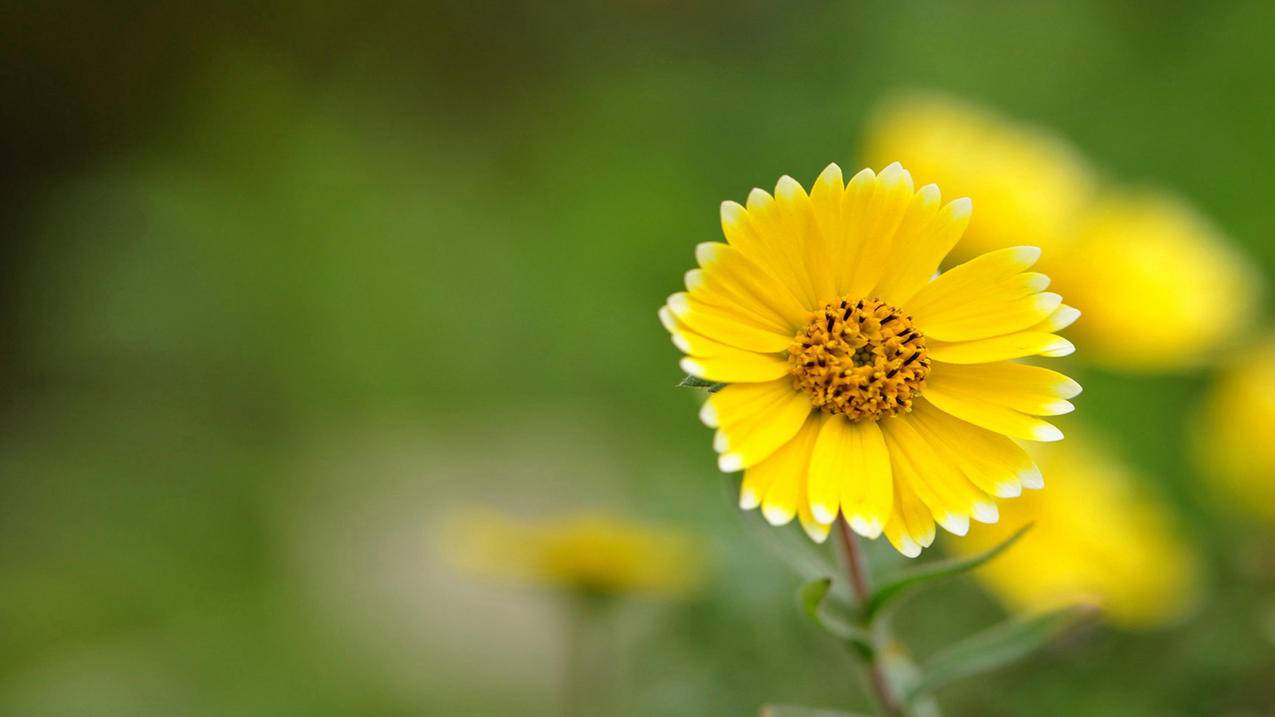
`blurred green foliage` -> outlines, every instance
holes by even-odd
[[[896,87],[937,88],[1060,130],[1121,179],[1170,187],[1197,201],[1270,277],[1275,267],[1272,158],[1275,154],[1275,7],[1266,2],[814,3],[625,3],[350,3],[207,7],[7,3],[0,31],[3,255],[0,450],[0,714],[555,714],[557,614],[543,595],[465,581],[448,570],[429,528],[460,501],[549,513],[588,504],[697,527],[715,549],[713,587],[688,605],[631,606],[611,626],[626,687],[616,699],[627,715],[741,715],[771,701],[864,709],[849,659],[803,623],[791,600],[799,578],[749,535],[733,506],[734,482],[718,473],[655,311],[691,262],[694,243],[718,238],[717,204],[788,173],[807,182],[830,160],[853,168],[858,127],[875,100]],[[1212,564],[1207,603],[1189,623],[1153,634],[1098,633],[1008,672],[942,694],[950,714],[1259,715],[1274,706],[1275,555],[1267,532],[1236,522],[1197,485],[1182,448],[1207,375],[1142,379],[1075,368],[1086,388],[1081,410],[1174,504]],[[906,605],[898,629],[921,656],[998,617],[999,608],[964,581]]]

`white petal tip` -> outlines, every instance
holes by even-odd
[[[739,507],[744,510],[751,510],[757,508],[760,504],[760,498],[754,490],[741,488],[739,503]]]
[[[684,285],[688,291],[695,291],[704,285],[703,272],[699,269],[691,269],[684,273]]]
[[[679,365],[682,370],[691,375],[701,379],[708,380],[703,374],[705,369],[690,357],[684,357],[679,361]]]
[[[768,523],[776,527],[784,525],[788,523],[792,520],[793,514],[775,505],[767,505],[762,507],[762,512],[763,516]]]
[[[821,544],[825,542],[830,532],[829,526],[818,524],[810,524],[803,522],[802,525],[804,531],[811,540]]]
[[[1052,321],[1055,330],[1061,330],[1071,325],[1081,317],[1081,312],[1077,309],[1073,307],[1064,305],[1059,307],[1056,311]]]
[[[729,453],[725,453],[719,456],[718,462],[719,468],[722,472],[730,473],[739,471],[743,469],[743,462],[737,454]]]
[[[996,504],[989,502],[979,502],[974,504],[972,513],[972,517],[977,521],[986,524],[993,524],[999,521],[999,512]]]
[[[882,529],[880,521],[874,518],[869,519],[862,516],[853,516],[847,519],[850,526],[854,532],[868,539],[875,539],[880,536]]]
[[[1075,410],[1075,406],[1071,402],[1064,400],[1058,400],[1060,401],[1050,402],[1043,405],[1041,409],[1045,411],[1044,415],[1056,416],[1068,414]]]
[[[949,532],[958,536],[963,536],[968,533],[970,521],[968,516],[957,515],[953,514],[947,514],[938,522]]]
[[[968,197],[963,197],[954,200],[948,204],[950,215],[956,219],[964,219],[969,217],[972,213],[972,200]]]
[[[1020,481],[1023,488],[1031,490],[1038,490],[1044,488],[1044,482],[1043,477],[1038,468],[1034,467],[1032,469],[1024,472],[1019,477]]]
[[[680,350],[684,353],[691,353],[691,349],[690,344],[683,335],[676,333],[672,333],[671,336],[672,343]]]
[[[753,188],[750,192],[747,198],[746,205],[747,209],[751,211],[769,204],[773,201],[772,196],[764,190],[760,188]]]
[[[738,222],[746,213],[745,207],[734,201],[724,201],[721,205],[720,213],[722,223],[728,225],[732,225]]]
[[[699,418],[707,427],[714,428],[718,428],[718,419],[716,409],[711,401],[706,401],[701,407],[699,413]]]
[[[668,297],[666,304],[674,316],[679,317],[684,316],[689,310],[689,303],[687,295],[681,291]]]
[[[1039,260],[1042,254],[1041,248],[1034,246],[1018,246],[1013,249],[1020,262],[1026,267],[1033,265]]]
[[[922,547],[909,537],[905,537],[901,539],[900,544],[895,546],[898,551],[904,556],[908,558],[918,558],[922,551]]]
[[[725,453],[729,448],[729,440],[725,434],[720,429],[714,434],[713,447],[718,454]]]
[[[787,200],[792,200],[804,195],[804,190],[798,181],[788,175],[783,175],[777,182],[775,189],[775,197]]]
[[[828,525],[832,523],[836,520],[837,514],[836,510],[822,504],[811,504],[811,512],[816,521],[821,524]]]
[[[667,331],[674,332],[677,328],[676,322],[669,307],[667,306],[661,306],[657,313],[658,316],[661,323]]]
[[[1057,427],[1050,424],[1043,424],[1033,431],[1033,436],[1034,440],[1042,442],[1054,442],[1061,441],[1064,437],[1063,433]]]
[[[1069,340],[1060,337],[1057,341],[1052,342],[1041,351],[1040,355],[1047,357],[1056,358],[1068,356],[1075,352],[1075,346]]]
[[[995,496],[999,498],[1012,498],[1020,496],[1023,486],[1018,482],[1008,482],[999,483],[995,487]]]
[[[842,181],[842,171],[839,165],[834,162],[823,169],[816,181],[818,183],[834,183],[840,185]]]

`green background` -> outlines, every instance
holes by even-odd
[[[799,619],[792,596],[799,580],[733,509],[734,480],[718,475],[692,392],[674,389],[677,356],[654,312],[692,264],[694,244],[719,238],[717,205],[789,173],[808,184],[830,160],[853,172],[859,131],[874,103],[894,89],[938,89],[1059,130],[1116,179],[1178,190],[1221,226],[1268,277],[1274,268],[1275,6],[1267,2],[739,3],[580,2],[272,3],[203,7],[5,2],[0,27],[0,227],[0,331],[0,713],[18,715],[556,715],[563,607],[544,591],[476,580],[453,567],[439,527],[467,506],[486,505],[537,517],[598,508],[701,532],[711,555],[706,590],[686,602],[626,604],[596,626],[609,713],[636,715],[746,715],[768,701],[864,708],[850,658]],[[1066,369],[1086,385],[1076,418],[1106,437],[1175,508],[1208,563],[1205,605],[1183,625],[1140,635],[1098,628],[1021,666],[941,693],[948,714],[1260,715],[1275,707],[1275,557],[1268,532],[1231,515],[1195,480],[1183,446],[1211,376],[1141,377],[1097,373],[1070,359]],[[1001,617],[1001,609],[968,580],[948,583],[903,607],[898,629],[919,655]]]

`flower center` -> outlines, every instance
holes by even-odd
[[[879,419],[910,411],[914,397],[920,394],[930,369],[924,337],[912,325],[911,318],[877,298],[852,299],[844,297],[840,302],[827,304],[795,337],[788,350],[790,367],[795,387],[807,393],[813,405],[828,413],[841,414],[854,421]]]

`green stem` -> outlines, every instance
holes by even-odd
[[[871,654],[865,657],[865,666],[870,689],[881,713],[887,717],[904,717],[907,713],[892,685],[883,662],[884,651],[890,649],[893,639],[889,633],[888,625],[881,621],[877,625],[871,626],[869,632],[873,647]],[[837,531],[846,561],[849,581],[860,611],[866,607],[871,596],[870,582],[862,547],[857,537],[851,530],[843,516],[837,523]]]

